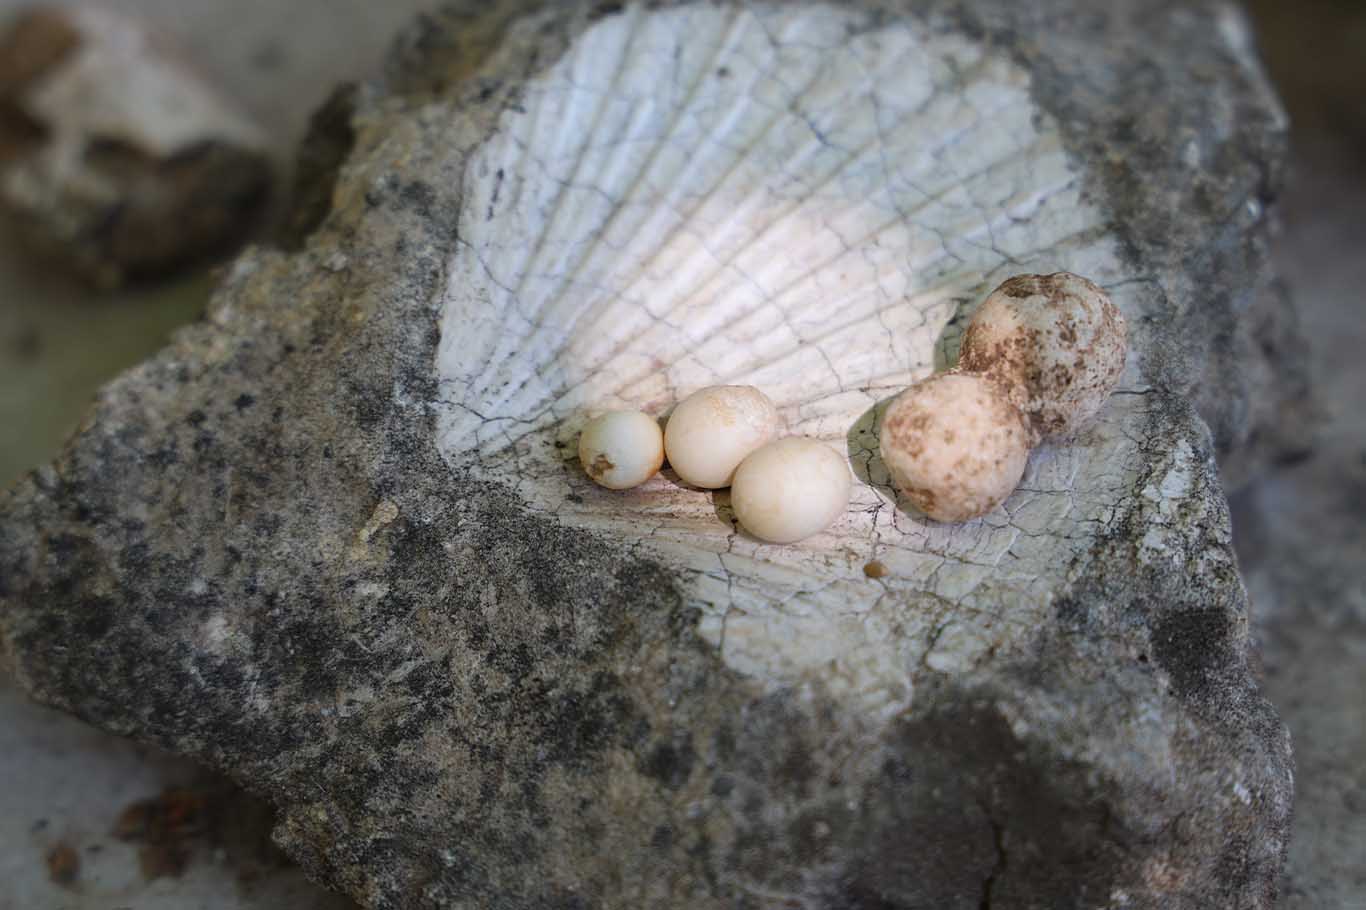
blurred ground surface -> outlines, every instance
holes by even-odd
[[[1290,729],[1296,756],[1296,815],[1280,905],[1287,910],[1366,908],[1366,249],[1366,4],[1358,0],[1256,0],[1253,6],[1261,32],[1264,57],[1292,116],[1294,156],[1282,213],[1285,229],[1276,250],[1278,265],[1298,301],[1314,360],[1316,386],[1326,419],[1311,459],[1280,470],[1234,498],[1234,527],[1265,671],[1265,689]]]
[[[1366,407],[1366,131],[1366,4],[1356,0],[1252,0],[1268,63],[1294,120],[1295,156],[1283,207],[1285,231],[1277,250],[1278,263],[1300,303],[1315,362],[1326,423],[1312,459],[1283,468],[1234,498],[1235,530],[1253,605],[1268,692],[1290,726],[1297,753],[1297,816],[1281,906],[1295,910],[1366,907]],[[204,910],[340,910],[350,903],[309,884],[266,846],[269,810],[185,762],[104,734],[27,702],[0,677],[0,910],[109,910],[113,908]],[[158,348],[172,328],[198,316],[213,281],[205,273],[97,299],[41,264],[21,260],[0,228],[0,486],[52,455],[99,383]],[[153,18],[187,42],[200,66],[246,103],[269,128],[282,164],[331,84],[372,70],[396,29],[432,0],[109,0],[107,4]],[[150,812],[174,818],[173,836],[143,832],[126,841],[114,835]],[[0,0],[0,17],[21,4]]]

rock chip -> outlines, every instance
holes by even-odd
[[[132,19],[92,4],[65,8],[35,7],[21,14],[0,38],[0,205],[23,226],[37,246],[59,256],[101,287],[166,272],[241,238],[268,196],[271,174],[262,133],[244,114],[207,84],[169,41]]]
[[[320,131],[322,162],[292,251],[250,250],[229,271],[204,322],[107,388],[63,455],[0,498],[0,645],[30,693],[96,724],[213,764],[282,807],[277,840],[314,875],[373,907],[556,908],[1272,907],[1292,794],[1288,737],[1248,667],[1247,614],[1214,457],[1257,459],[1238,441],[1271,438],[1248,379],[1294,345],[1247,346],[1251,303],[1269,283],[1262,246],[1285,125],[1252,57],[1242,21],[1224,5],[962,2],[895,5],[507,5],[491,19],[455,10],[420,22],[383,82],[339,95]],[[1066,445],[1042,445],[1001,512],[961,525],[928,525],[897,498],[870,432],[890,395],[954,355],[963,307],[1012,273],[1083,273],[1105,288],[1131,325],[1129,368],[1094,426]],[[846,440],[860,483],[848,514],[800,547],[767,546],[735,532],[726,498],[659,477],[626,494],[595,488],[578,467],[572,442],[586,407],[666,408],[696,387],[735,379],[766,389],[796,434]]]

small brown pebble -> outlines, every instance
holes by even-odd
[[[187,788],[169,788],[158,796],[131,804],[121,812],[113,828],[113,835],[120,840],[140,842],[139,863],[142,876],[148,881],[164,877],[180,877],[189,862],[193,839],[205,834],[209,819],[209,801],[206,794]]]
[[[153,799],[135,803],[125,808],[119,815],[111,832],[114,837],[120,840],[139,840],[144,838],[151,827],[153,814]]]
[[[884,577],[889,574],[888,568],[881,562],[877,560],[873,560],[864,565],[863,572],[868,578],[877,579]]]
[[[60,842],[49,849],[46,855],[45,860],[50,880],[57,885],[68,886],[74,883],[79,875],[80,859],[75,849],[65,842]]]
[[[184,788],[168,788],[160,796],[134,803],[125,808],[116,821],[112,834],[118,839],[162,843],[195,835],[204,830],[206,799],[203,794]]]

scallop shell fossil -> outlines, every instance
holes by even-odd
[[[439,349],[439,444],[448,461],[513,487],[533,507],[664,557],[688,577],[702,633],[731,665],[770,685],[797,684],[819,671],[825,685],[876,712],[904,708],[917,671],[962,671],[1024,639],[1061,583],[1061,567],[1088,548],[1087,532],[1107,517],[1132,447],[1122,424],[1138,417],[1133,398],[1115,401],[1079,445],[1036,451],[1020,489],[995,514],[960,526],[934,524],[899,504],[877,452],[872,420],[878,404],[954,357],[963,308],[1015,272],[1075,271],[1111,287],[1127,278],[1098,211],[1084,200],[1055,125],[1031,100],[1027,75],[995,51],[903,20],[883,26],[864,13],[835,7],[628,9],[589,26],[561,58],[505,104],[496,135],[467,163],[458,247],[451,251]],[[586,408],[636,408],[659,414],[697,387],[724,383],[756,384],[780,407],[790,432],[845,444],[861,477],[848,512],[828,531],[796,547],[767,546],[737,531],[721,496],[685,489],[661,475],[626,495],[598,489],[576,468],[574,442]],[[886,569],[875,581],[862,570],[874,558]]]

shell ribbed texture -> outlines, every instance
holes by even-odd
[[[966,309],[1011,273],[1070,269],[1109,286],[1129,278],[1063,149],[1057,128],[1031,101],[1027,76],[1007,59],[972,42],[905,21],[882,24],[836,6],[698,6],[655,12],[632,6],[589,27],[557,62],[529,82],[467,166],[459,245],[451,251],[442,322],[440,440],[447,459],[510,485],[536,508],[662,554],[690,576],[703,630],[732,664],[776,685],[799,681],[805,668],[836,663],[849,692],[887,710],[905,702],[911,668],[962,669],[1029,630],[1057,579],[1048,573],[1088,544],[1077,523],[1102,522],[1125,469],[1125,435],[1103,421],[1086,445],[1037,452],[1020,490],[995,515],[960,526],[936,525],[898,506],[871,429],[876,405],[953,358]],[[723,496],[680,489],[666,474],[625,495],[595,488],[577,467],[574,439],[591,409],[637,408],[658,414],[701,385],[756,384],[780,407],[791,433],[820,437],[849,452],[858,477],[850,510],[830,530],[796,547],[767,546],[736,532]],[[861,569],[875,557],[890,575],[872,583]]]

